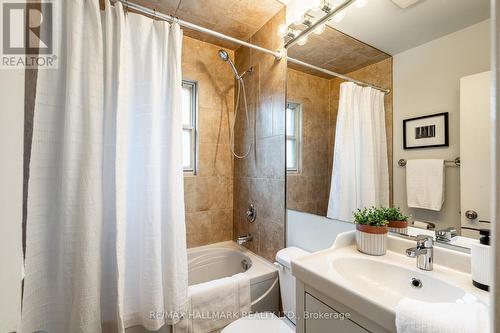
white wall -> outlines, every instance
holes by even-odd
[[[355,229],[355,224],[332,219],[317,215],[287,209],[287,219],[286,242],[286,247],[294,246],[310,252],[314,252],[328,248],[332,246],[338,234]]]
[[[459,90],[461,77],[489,70],[490,66],[490,19],[396,55],[393,60],[394,113],[394,203],[418,220],[428,220],[436,223],[438,228],[450,226],[460,227],[460,176],[458,168],[446,168],[446,177],[445,202],[440,212],[435,212],[418,209],[409,209],[406,205],[406,176],[405,169],[398,166],[397,161],[402,158],[406,159],[419,158],[442,158],[451,160],[460,155],[459,138],[459,117],[460,107]],[[450,145],[446,148],[403,150],[403,142],[402,123],[404,119],[441,112],[449,112]]]
[[[21,245],[23,161],[24,103],[24,70],[12,70],[0,70],[0,191],[0,328],[0,332],[11,332],[17,330],[17,324],[20,317],[21,283],[22,250]]]

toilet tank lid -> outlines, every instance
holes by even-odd
[[[291,266],[291,262],[292,260],[305,255],[310,254],[310,252],[308,252],[302,249],[295,247],[287,247],[277,252],[276,257],[277,262],[286,267],[290,268]]]

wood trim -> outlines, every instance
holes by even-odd
[[[366,225],[356,224],[356,230],[367,233],[372,234],[386,234],[388,231],[387,226],[374,226]]]
[[[408,221],[389,221],[388,226],[390,228],[407,228],[408,226]]]

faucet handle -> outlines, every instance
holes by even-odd
[[[428,235],[424,235],[420,234],[421,235],[417,235],[416,239],[417,243],[417,247],[425,248],[429,248],[433,247],[433,243],[434,241],[433,237]]]
[[[406,255],[411,258],[416,258],[417,256],[417,248],[408,248],[410,249],[406,249]]]
[[[446,242],[450,242],[453,238],[457,236],[457,232],[456,228],[451,227],[449,228],[437,230],[435,231],[436,239],[437,240]]]

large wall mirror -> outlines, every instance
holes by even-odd
[[[288,49],[287,97],[286,128],[287,179],[286,203],[289,220],[309,216],[340,223],[353,221],[352,212],[359,208],[374,206],[400,207],[403,214],[409,215],[409,228],[400,231],[411,234],[440,234],[443,241],[453,245],[469,247],[471,240],[480,238],[480,229],[490,229],[490,111],[490,16],[488,0],[432,1],[413,1],[371,0],[357,1],[365,6],[349,6],[319,29]],[[290,32],[321,17],[320,9],[310,10],[299,20],[291,5],[287,16]]]

